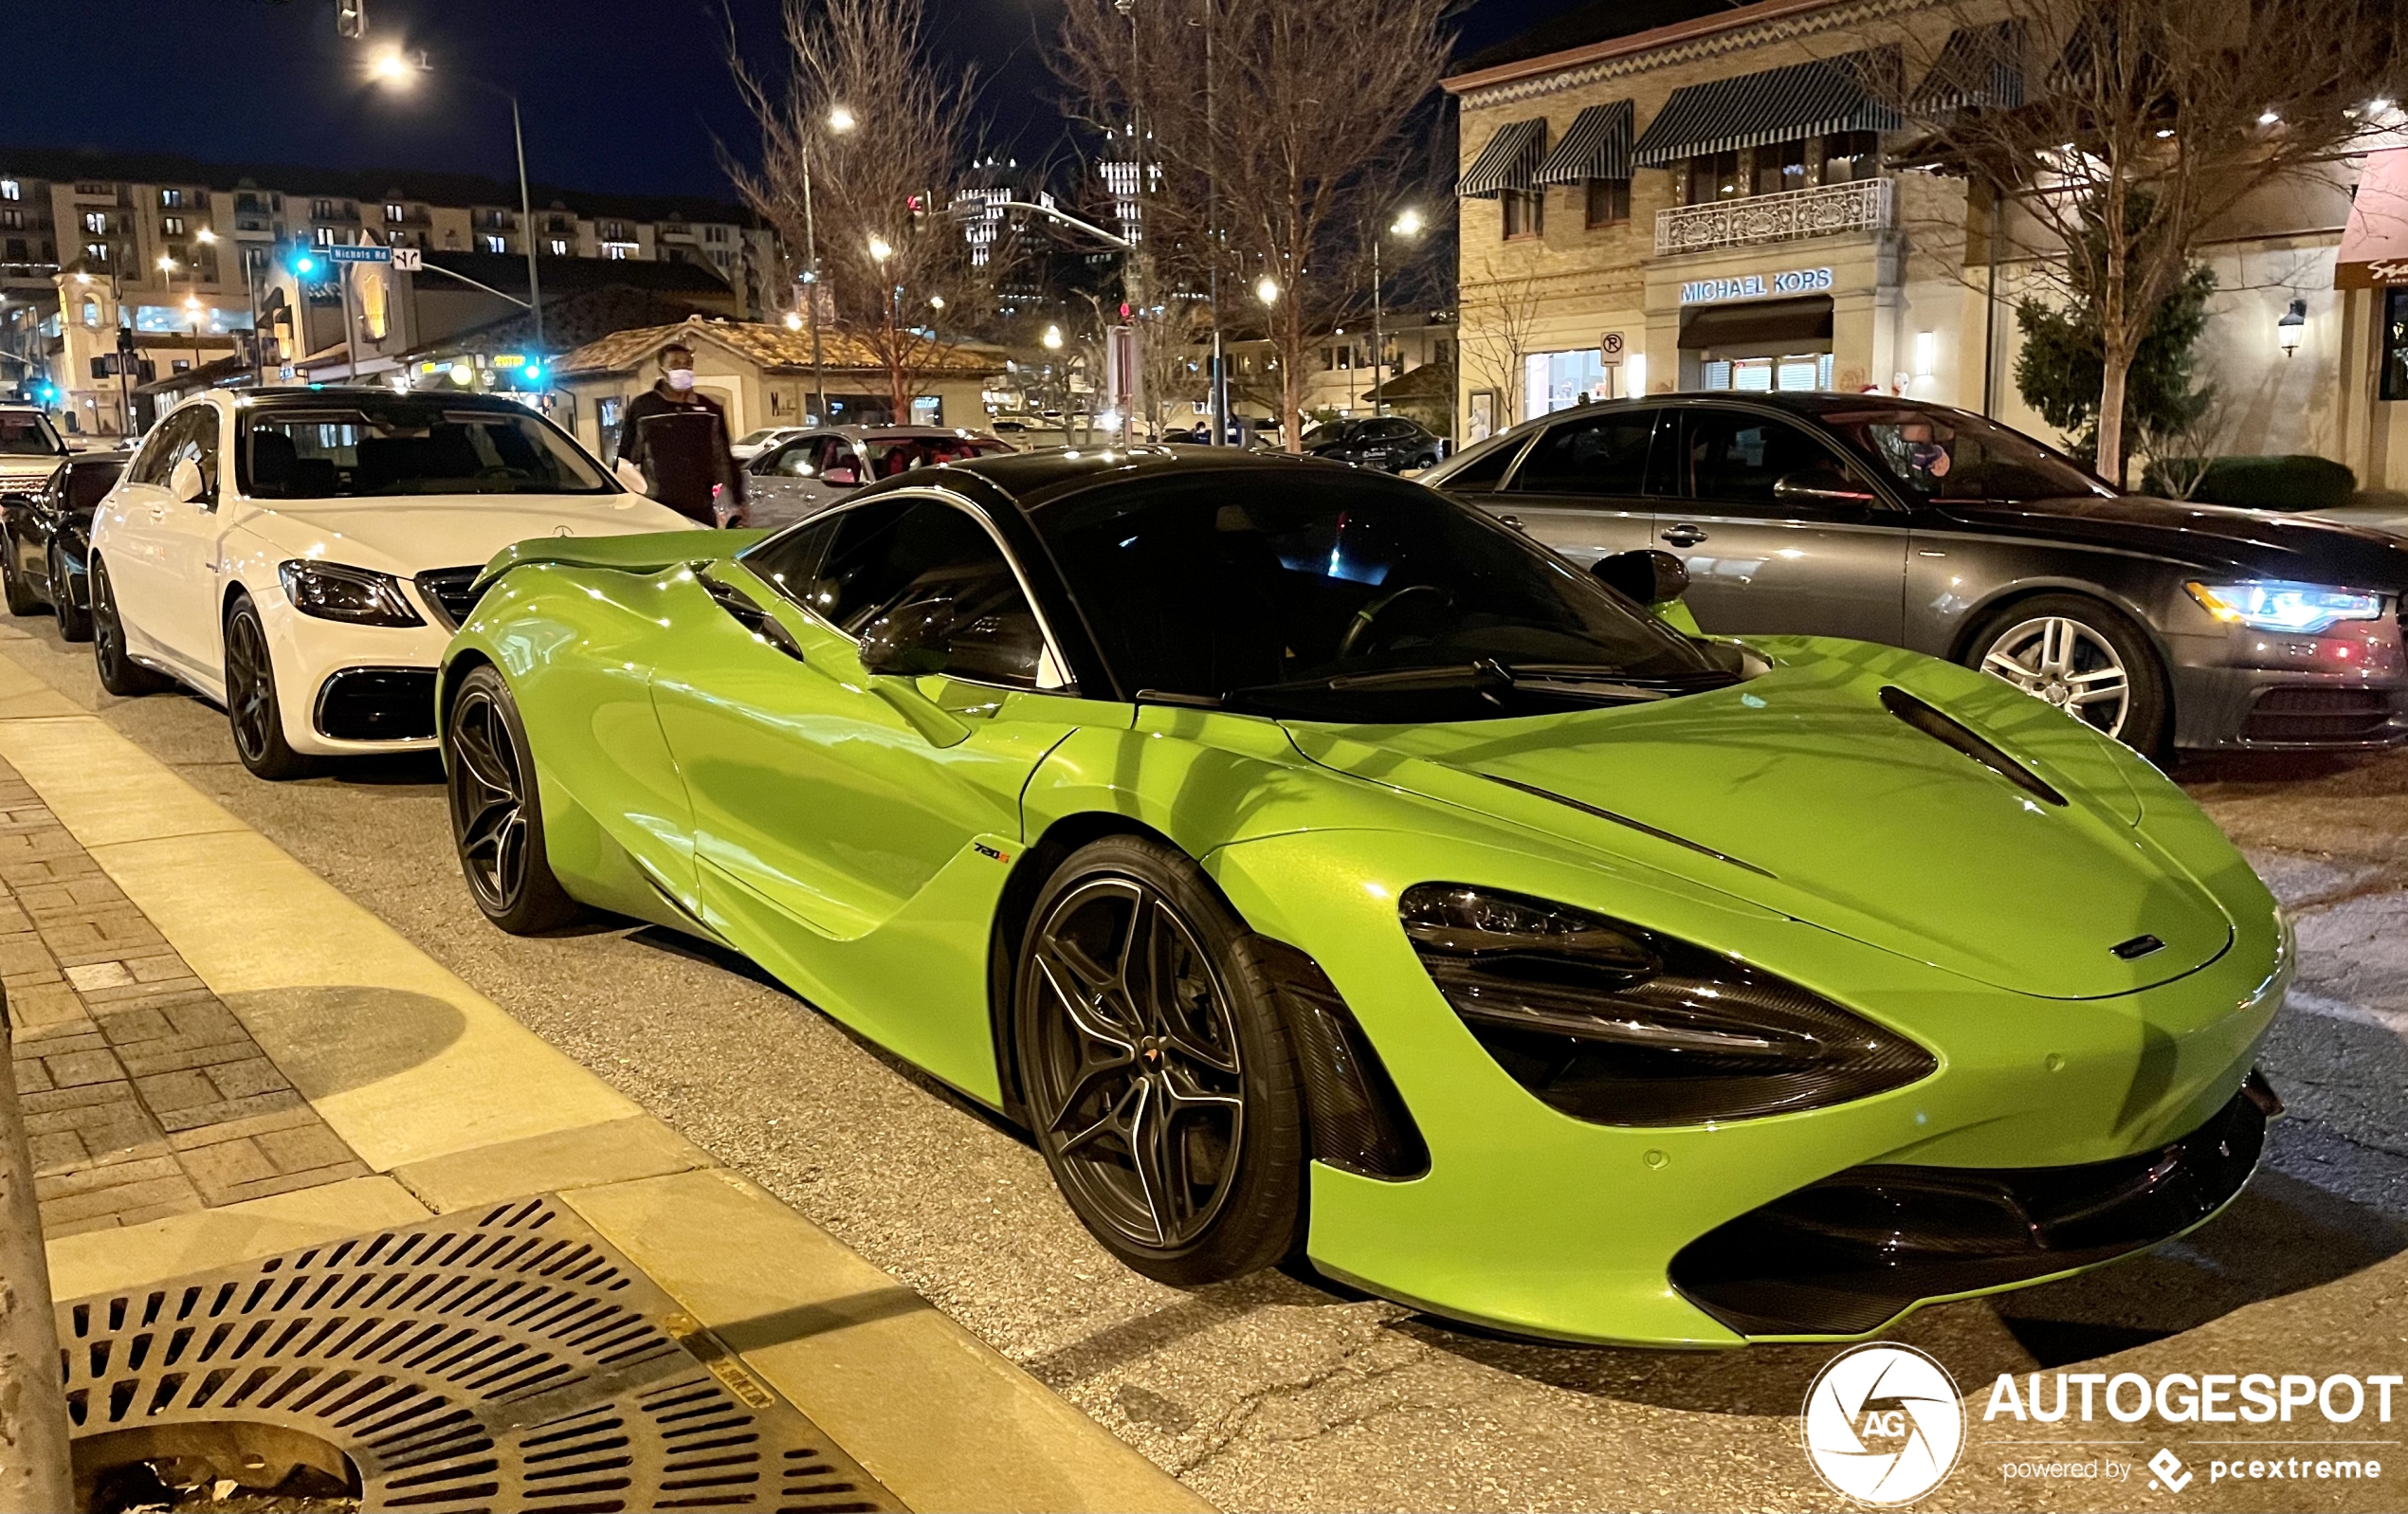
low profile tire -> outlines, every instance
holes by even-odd
[[[48,550],[48,571],[54,608],[62,638],[68,643],[87,642],[93,639],[94,629],[90,610],[77,600],[75,583],[67,569],[64,555],[54,540]]]
[[[461,683],[446,722],[445,750],[449,807],[458,856],[473,900],[491,923],[513,935],[539,935],[573,923],[583,912],[548,866],[533,754],[508,684],[494,667],[474,667]]]
[[[96,668],[100,684],[109,694],[124,697],[137,697],[162,692],[173,686],[172,680],[134,660],[128,649],[125,629],[116,604],[110,580],[102,561],[96,556],[91,563],[92,621]]]
[[[225,629],[226,702],[237,756],[250,774],[267,781],[284,781],[308,775],[317,764],[292,748],[286,739],[268,642],[256,605],[245,594],[237,598],[228,615]]]
[[[23,617],[32,615],[44,608],[44,602],[24,580],[17,558],[17,544],[11,533],[0,532],[0,597],[5,597],[6,608],[12,616]]]
[[[2169,748],[2171,703],[2167,676],[2152,641],[2131,619],[2102,602],[2076,594],[2043,594],[2010,605],[1985,620],[1967,645],[1967,666],[1997,676],[2156,760]]]
[[[1121,835],[1097,841],[1068,857],[1041,891],[1016,964],[1013,1050],[1021,1098],[1039,1148],[1075,1214],[1106,1248],[1137,1272],[1177,1286],[1233,1279],[1283,1261],[1302,1239],[1304,1206],[1304,1134],[1293,1053],[1251,938],[1188,857],[1153,839]]]

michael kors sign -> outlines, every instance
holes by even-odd
[[[1778,272],[1770,275],[1755,274],[1690,281],[1682,284],[1680,301],[1683,305],[1710,303],[1764,297],[1808,294],[1831,290],[1833,285],[1833,269],[1825,266]]]

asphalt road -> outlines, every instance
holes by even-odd
[[[1696,1354],[1548,1347],[1487,1338],[1285,1273],[1183,1293],[1127,1273],[1085,1236],[1025,1140],[830,1023],[748,966],[653,929],[515,940],[484,924],[460,884],[433,761],[367,763],[287,786],[253,781],[235,761],[222,713],[190,696],[115,701],[98,691],[87,648],[64,645],[45,617],[0,625],[0,650],[107,720],[629,1096],[896,1274],[1211,1500],[1230,1508],[1829,1507],[1836,1504],[1800,1454],[1796,1413],[1829,1347]],[[2301,916],[2305,976],[2264,1061],[2294,1114],[2274,1128],[2269,1169],[2226,1216],[2154,1254],[2063,1284],[1924,1310],[1892,1334],[1938,1355],[1975,1400],[1995,1374],[2115,1360],[2078,1370],[2200,1371],[2203,1354],[2248,1371],[2396,1372],[2408,1272],[2408,753],[2372,758],[2199,766],[2181,775]],[[2135,1488],[2003,1482],[1980,1422],[1965,1466],[1925,1507],[2115,1507],[2134,1502]],[[2301,1499],[2200,1481],[2186,1506],[2293,1507]],[[2371,1487],[2314,1506],[2381,1506],[2399,1498]]]

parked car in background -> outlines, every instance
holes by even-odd
[[[825,509],[863,484],[920,467],[1018,450],[1009,443],[964,429],[926,427],[840,427],[812,430],[787,440],[747,464],[752,525],[775,528]]]
[[[47,607],[54,610],[64,640],[80,642],[91,639],[86,567],[94,508],[121,477],[131,454],[124,452],[82,452],[64,460],[36,490],[0,494],[0,585],[9,613],[23,617]]]
[[[109,693],[142,695],[179,682],[226,705],[240,760],[262,778],[301,776],[319,756],[429,750],[434,739],[434,668],[453,629],[471,606],[470,585],[496,552],[520,539],[689,530],[687,519],[623,487],[575,442],[515,398],[457,394],[416,398],[382,389],[290,389],[195,396],[164,417],[93,516],[89,587],[97,671]]]
[[[27,405],[0,405],[0,492],[29,490],[47,479],[70,449],[42,409]]]
[[[2399,618],[2408,583],[2408,540],[2318,519],[2176,502],[2122,493],[2048,446],[1968,411],[1881,396],[1784,394],[1626,399],[1565,410],[1519,426],[1443,465],[1424,481],[1488,508],[1578,560],[1655,546],[1678,555],[1689,573],[1688,605],[1707,633],[1835,635],[1909,648],[1986,670],[2152,756],[2176,748],[2378,747],[2408,739],[2408,668]]]
[[[1304,433],[1301,446],[1305,454],[1396,473],[1434,466],[1445,455],[1444,440],[1411,419],[1399,416],[1341,419],[1315,426]]]
[[[738,461],[746,461],[788,439],[808,431],[811,428],[800,426],[758,428],[730,444],[730,452]]]

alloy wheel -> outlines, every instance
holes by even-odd
[[[273,669],[263,630],[255,615],[239,611],[228,622],[227,637],[228,707],[233,733],[244,756],[255,765],[266,756],[279,734]]]
[[[2112,739],[2121,735],[2133,702],[2132,675],[2107,638],[2095,628],[2066,616],[2042,616],[2011,625],[1997,637],[1981,658],[1979,667],[2082,721]]]
[[[452,761],[451,794],[463,867],[481,903],[493,912],[504,912],[519,899],[526,882],[528,831],[524,777],[505,718],[494,698],[483,688],[470,688],[455,707],[449,739]]]
[[[1026,1095],[1033,1120],[1066,1186],[1075,1186],[1085,1209],[1139,1248],[1170,1252],[1194,1243],[1211,1227],[1234,1188],[1245,1137],[1244,1073],[1229,995],[1194,929],[1166,896],[1134,878],[1106,876],[1077,885],[1056,901],[1037,929],[1027,988],[1036,998]]]

